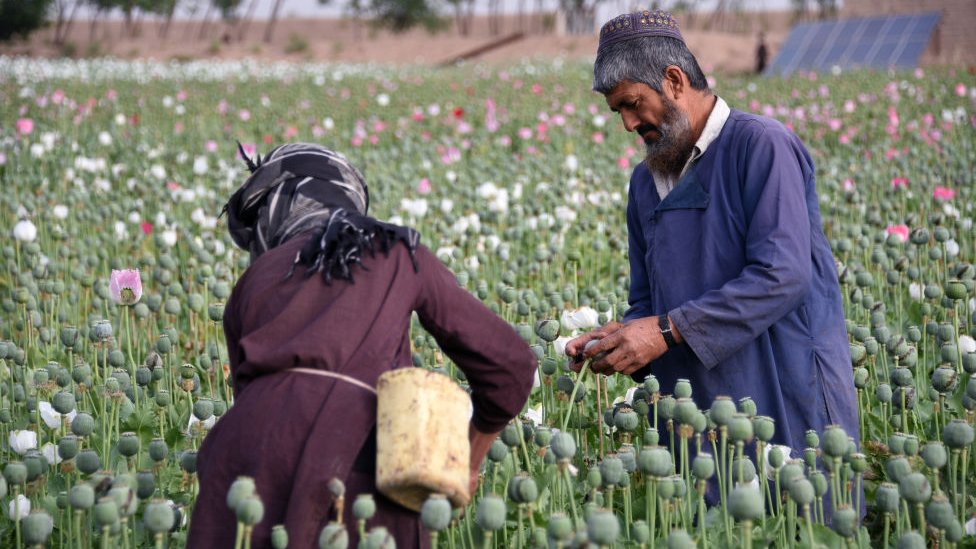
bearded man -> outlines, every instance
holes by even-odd
[[[602,28],[594,71],[594,90],[604,94],[609,108],[620,115],[626,131],[638,133],[647,145],[646,160],[634,169],[630,182],[627,215],[630,269],[629,308],[622,323],[613,322],[570,341],[565,349],[579,369],[585,357],[595,372],[629,374],[639,381],[651,373],[659,379],[662,393],[670,393],[679,378],[690,379],[696,404],[706,410],[717,396],[753,397],[759,414],[775,419],[775,443],[791,446],[794,458],[802,456],[805,431],[837,424],[858,441],[857,411],[848,340],[835,263],[821,225],[812,159],[799,139],[777,121],[730,108],[723,99],[714,95],[670,14],[644,11],[615,17]]]

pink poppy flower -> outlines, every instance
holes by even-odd
[[[955,92],[957,96],[961,97],[965,97],[967,91],[967,87],[962,83],[958,83],[955,88]]]
[[[34,123],[32,119],[28,118],[21,118],[16,121],[15,127],[18,133],[24,135],[32,133],[34,127]]]
[[[144,235],[150,235],[153,231],[153,227],[152,223],[143,221],[140,225],[140,227]]]
[[[600,132],[594,132],[592,136],[593,141],[598,144],[603,143],[604,141],[604,135]]]
[[[428,178],[422,178],[419,182],[417,188],[418,193],[423,194],[427,194],[431,192],[431,186],[430,182]]]
[[[906,226],[908,225],[901,224],[897,225],[889,225],[886,229],[886,235],[896,235],[897,239],[898,237],[902,243],[907,242],[909,235],[909,228]]]
[[[895,189],[900,188],[907,188],[909,183],[908,178],[902,177],[896,177],[891,179],[891,187]]]
[[[132,305],[136,303],[140,300],[142,293],[142,286],[140,272],[135,269],[125,269],[123,270],[112,270],[109,287],[110,296],[117,304],[126,305]]]
[[[630,164],[629,159],[629,158],[625,156],[622,156],[617,158],[617,163],[619,167],[624,169],[628,168]]]
[[[950,188],[941,186],[937,186],[933,192],[933,199],[940,201],[948,201],[953,199],[955,194],[954,190]]]

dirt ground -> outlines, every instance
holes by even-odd
[[[270,42],[263,41],[267,21],[253,21],[246,25],[233,26],[217,22],[204,25],[200,22],[175,21],[164,38],[158,22],[149,20],[138,22],[135,33],[127,31],[122,21],[100,21],[94,26],[88,21],[75,21],[62,45],[54,45],[54,28],[49,28],[36,32],[30,40],[0,46],[0,54],[51,57],[89,57],[107,55],[124,58],[147,58],[159,60],[181,60],[207,58],[335,62],[440,65],[521,32],[521,37],[498,47],[490,48],[470,59],[495,64],[506,64],[526,58],[593,59],[597,44],[596,34],[580,36],[559,35],[539,18],[509,16],[502,20],[496,32],[492,34],[486,18],[477,18],[467,36],[461,36],[452,26],[434,35],[420,29],[397,35],[348,20],[334,19],[286,19],[278,22]],[[734,73],[748,72],[754,67],[758,31],[764,29],[772,59],[789,30],[789,14],[767,13],[740,17],[729,15],[718,21],[711,21],[713,30],[702,30],[709,16],[702,15],[682,26],[683,36],[707,72]]]

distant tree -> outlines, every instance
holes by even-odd
[[[560,0],[560,7],[566,15],[566,30],[571,34],[586,34],[594,32],[595,18],[595,6],[604,0]]]
[[[427,0],[372,0],[370,10],[373,16],[373,22],[376,26],[387,28],[396,33],[404,32],[417,26],[423,26],[429,31],[433,32],[443,28],[444,22],[432,4]]]
[[[18,0],[0,0],[0,41],[8,41],[17,36],[25,38],[35,30],[43,26],[45,22],[47,12],[52,0],[34,0],[30,1]]]
[[[462,36],[466,36],[470,33],[473,16],[474,0],[446,0],[449,5],[453,7],[455,23],[458,33]]]
[[[55,28],[54,43],[58,45],[63,45],[79,7],[85,3],[85,0],[54,0],[50,8],[54,11],[55,23]]]

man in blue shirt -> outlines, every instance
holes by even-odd
[[[611,110],[619,114],[626,130],[642,136],[647,148],[646,160],[635,168],[630,181],[627,217],[630,269],[629,308],[622,323],[614,322],[572,340],[565,349],[570,356],[597,357],[590,366],[599,374],[627,373],[639,381],[651,373],[660,380],[662,393],[670,393],[677,379],[689,378],[698,407],[708,408],[716,396],[753,397],[759,414],[776,420],[775,443],[791,446],[794,457],[801,457],[807,429],[822,433],[829,424],[839,424],[855,441],[859,440],[856,399],[842,303],[835,263],[821,226],[812,159],[798,137],[775,120],[735,110],[712,93],[697,62],[685,44],[670,13],[646,11],[622,15],[603,25],[594,71],[594,89],[604,95]],[[584,345],[595,338],[600,341],[584,351]]]

